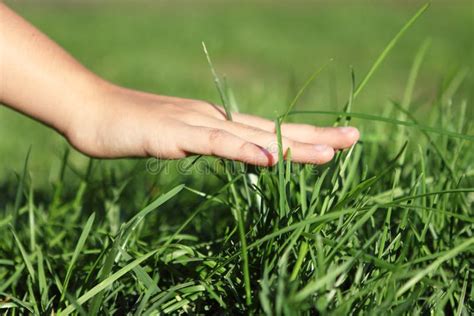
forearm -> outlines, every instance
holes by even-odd
[[[67,128],[72,124],[72,120],[91,110],[92,103],[87,101],[99,98],[101,87],[109,85],[79,64],[76,60],[43,34],[0,2],[0,102],[47,124],[63,134],[67,133]]]

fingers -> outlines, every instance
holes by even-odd
[[[360,138],[359,131],[353,127],[318,127],[306,124],[282,124],[282,135],[295,141],[314,144],[322,144],[327,145],[336,149],[343,149],[351,146]],[[273,133],[275,132],[275,122],[256,116],[238,113],[233,113],[233,122],[240,123]],[[200,105],[194,109],[201,113],[219,120],[225,120],[225,112],[221,107],[210,104]]]
[[[316,143],[325,144],[336,149],[343,149],[352,146],[359,138],[359,131],[353,127],[317,127],[305,124],[283,124],[282,129],[282,133],[287,137],[301,141],[311,143]]]
[[[201,118],[198,123],[210,128],[228,132],[238,137],[239,138],[258,145],[262,148],[265,148],[268,152],[272,153],[275,158],[278,156],[278,147],[277,138],[275,134],[253,127],[239,123],[208,118]],[[284,137],[282,139],[282,143],[284,154],[291,148],[291,157],[292,161],[303,163],[322,164],[331,160],[334,155],[334,150],[329,146],[321,144],[312,144],[295,141]]]
[[[240,113],[234,113],[233,116],[234,121],[244,124],[260,128],[267,131],[271,132],[275,132],[275,122],[258,116]]]
[[[307,143],[324,144],[332,147],[336,149],[343,149],[351,146],[360,138],[359,131],[353,127],[318,127],[306,124],[294,124],[290,123],[282,125],[282,135],[294,140]],[[275,128],[274,126],[274,122],[255,116],[244,114],[234,114],[234,121],[256,127],[273,132]]]
[[[226,131],[220,129],[205,127],[200,127],[182,124],[176,138],[178,148],[183,151],[189,154],[199,154],[212,156],[216,156],[228,159],[241,161],[247,163],[260,166],[270,166],[275,164],[275,157],[267,150],[253,143],[243,139]]]

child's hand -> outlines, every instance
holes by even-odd
[[[88,114],[80,116],[64,133],[73,146],[90,156],[111,158],[133,156],[149,156],[176,159],[193,154],[212,155],[245,162],[250,164],[266,166],[274,164],[277,160],[277,141],[273,122],[256,116],[234,113],[232,122],[226,121],[224,110],[207,102],[154,95],[126,89],[115,86],[107,85],[87,108],[91,109]],[[296,162],[320,164],[331,160],[335,149],[347,148],[356,142],[360,136],[356,128],[348,127],[337,128],[331,127],[323,128],[300,124],[284,124],[282,128],[284,149],[291,148],[292,160]]]
[[[233,114],[233,122],[226,121],[223,110],[206,102],[154,95],[121,88],[106,82],[89,71],[47,37],[0,2],[0,102],[28,115],[52,127],[65,135],[72,145],[84,153],[92,156],[110,158],[136,156],[150,156],[176,159],[192,154],[213,155],[257,165],[269,166],[277,161],[277,143],[273,122],[258,117],[241,114]],[[296,124],[287,124],[282,127],[284,151],[290,148],[293,161],[318,164],[332,160],[334,150],[351,146],[360,136],[355,128],[317,128],[312,126]]]

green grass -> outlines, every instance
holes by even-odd
[[[340,125],[351,123],[363,128],[362,140],[349,150],[337,153],[335,161],[323,166],[300,165],[281,161],[275,168],[256,168],[214,159],[192,157],[181,162],[149,161],[114,162],[89,160],[85,166],[67,148],[46,180],[30,168],[35,151],[26,156],[17,177],[4,178],[0,193],[0,309],[8,314],[145,314],[171,313],[286,314],[442,314],[471,315],[474,310],[473,288],[474,224],[474,129],[470,118],[469,79],[462,67],[446,78],[434,94],[419,94],[420,89],[426,89],[424,80],[434,69],[429,63],[430,52],[437,49],[436,40],[420,41],[404,61],[408,66],[405,73],[395,77],[404,84],[397,98],[392,95],[378,112],[364,104],[368,99],[375,103],[381,96],[380,82],[396,82],[379,79],[384,67],[394,70],[393,59],[405,39],[430,15],[430,10],[403,34],[393,31],[376,50],[365,76],[358,76],[357,68],[347,87],[336,98],[340,104],[330,110],[309,106],[316,99],[312,87],[329,80],[324,74],[331,71],[331,63],[318,73],[325,60],[305,75],[310,79],[290,91],[295,92],[289,98],[279,91],[274,97],[281,105],[273,115],[278,128],[282,120],[335,122]],[[221,98],[231,104],[231,90],[220,83]],[[215,57],[211,44],[206,41],[219,74],[219,49]],[[414,12],[414,8],[398,26],[399,30]],[[205,77],[212,87],[212,78],[207,67]],[[243,87],[237,82],[234,93]],[[199,57],[206,64],[204,53]]]

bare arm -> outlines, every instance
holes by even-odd
[[[203,101],[162,96],[126,89],[107,82],[88,70],[51,40],[0,2],[0,102],[40,121],[62,133],[74,147],[86,154],[97,157],[110,158],[136,156],[142,157],[149,156],[174,159],[181,158],[191,154],[213,155],[259,165],[270,165],[275,163],[277,155],[274,151],[276,141],[273,122],[255,116],[240,114],[233,114],[234,123],[226,121],[222,109]],[[309,163],[324,163],[333,158],[334,149],[347,148],[357,141],[359,134],[356,128],[323,128],[299,124],[287,124],[282,127],[284,137],[283,142],[285,149],[291,148],[293,161]]]
[[[43,34],[0,2],[0,101],[51,126],[61,132],[65,133],[72,117],[87,109],[79,109],[76,100],[82,99],[86,100],[96,97],[100,86],[106,84],[81,65],[71,56]],[[86,107],[88,103],[84,102],[80,107]]]

